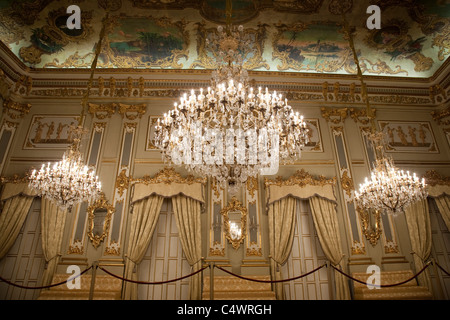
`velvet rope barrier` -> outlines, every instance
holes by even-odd
[[[352,280],[365,285],[370,286],[382,288],[393,287],[401,285],[406,283],[416,278],[417,277],[428,268],[431,264],[431,262],[429,262],[415,275],[408,279],[404,281],[394,284],[381,285],[372,284],[362,281],[351,276],[345,273],[341,270],[332,265],[333,268],[340,273],[345,276],[351,279]]]
[[[249,278],[238,275],[231,272],[218,266],[214,266],[217,268],[231,275],[242,279],[245,280],[256,282],[269,283],[275,283],[291,281],[305,277],[311,274],[316,272],[322,268],[326,266],[326,264],[324,264],[320,266],[309,272],[302,275],[291,278],[278,280],[262,280]]]
[[[169,283],[178,281],[193,276],[198,273],[201,272],[207,268],[209,268],[209,266],[204,267],[188,275],[178,278],[170,280],[165,281],[153,282],[149,282],[137,281],[129,279],[124,278],[114,274],[100,266],[97,267],[109,275],[121,280],[124,281],[140,284],[151,285],[156,285]]]
[[[443,272],[448,276],[450,276],[450,273],[447,271],[441,266],[436,262],[434,262],[439,268],[442,272]]]
[[[4,282],[10,285],[24,289],[44,289],[53,287],[61,285],[72,281],[79,277],[85,273],[93,267],[91,266],[89,267],[79,274],[75,276],[64,281],[58,283],[45,286],[33,287],[25,286],[13,283],[1,277],[0,276],[0,281]]]

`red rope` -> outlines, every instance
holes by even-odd
[[[185,276],[178,278],[170,280],[157,282],[149,282],[137,281],[124,278],[114,274],[103,268],[99,266],[99,268],[108,274],[123,281],[125,281],[139,284],[154,285],[169,283],[181,280],[192,276],[200,272],[209,267],[209,266],[204,267],[201,269],[197,270],[197,271]]]
[[[448,272],[436,262],[434,262],[439,268],[440,269],[448,276],[450,276],[450,273]]]
[[[326,264],[323,265],[305,274],[295,277],[287,279],[275,280],[262,280],[244,277],[233,273],[229,271],[218,266],[215,266],[219,269],[229,274],[242,279],[250,281],[266,283],[274,283],[292,281],[301,278],[305,277],[317,271],[326,266]]]
[[[337,271],[343,275],[351,279],[352,280],[365,285],[369,286],[380,287],[378,288],[391,287],[398,286],[406,283],[414,279],[418,276],[423,272],[431,265],[429,264],[427,264],[415,275],[412,277],[406,280],[395,284],[379,285],[367,283],[353,277],[345,273],[339,269],[333,266],[332,267]]]
[[[84,270],[84,271],[77,275],[72,278],[66,280],[58,283],[45,286],[34,287],[30,287],[17,284],[11,282],[1,277],[0,276],[0,281],[4,282],[10,285],[24,289],[42,289],[49,288],[61,285],[72,281],[85,273],[90,269],[93,267],[91,265],[90,267]]]

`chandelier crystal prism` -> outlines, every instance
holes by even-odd
[[[218,68],[212,72],[211,86],[198,92],[192,90],[190,94],[184,94],[179,103],[174,103],[174,109],[165,114],[155,127],[154,145],[162,151],[162,158],[167,162],[185,166],[188,170],[203,176],[214,177],[222,187],[226,186],[232,194],[250,177],[255,177],[259,174],[276,174],[279,164],[293,161],[300,157],[302,149],[308,141],[308,130],[303,117],[293,110],[288,101],[275,91],[270,93],[268,89],[250,87],[248,73],[243,67],[243,61],[251,42],[250,36],[246,35],[242,26],[234,27],[230,25],[226,27],[219,26],[216,34],[211,35],[207,44],[218,60]]]

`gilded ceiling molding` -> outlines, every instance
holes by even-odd
[[[302,187],[309,185],[318,186],[323,186],[328,184],[332,185],[336,185],[336,177],[328,179],[322,175],[315,177],[310,174],[303,169],[299,170],[287,179],[283,179],[283,177],[279,176],[273,180],[264,177],[264,183],[266,188],[271,185],[282,186],[292,186],[296,185]]]
[[[263,57],[264,46],[264,42],[267,37],[267,24],[258,24],[258,29],[247,28],[243,30],[246,35],[251,34],[255,41],[247,47],[248,51],[243,53],[243,68],[249,70],[263,68],[269,71],[270,66]],[[217,53],[213,51],[208,43],[209,34],[213,33],[217,34],[217,28],[205,28],[206,23],[204,21],[197,24],[197,59],[191,64],[190,68],[193,69],[198,68],[213,69],[217,69]]]

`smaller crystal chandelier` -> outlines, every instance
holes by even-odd
[[[371,132],[368,137],[371,142],[377,157],[369,180],[366,176],[364,184],[360,184],[359,192],[355,190],[355,202],[358,210],[375,211],[394,215],[400,213],[404,213],[406,208],[413,203],[421,200],[427,197],[425,179],[419,180],[415,173],[412,175],[407,171],[400,170],[394,166],[393,159],[384,154],[384,140],[383,133],[376,130],[375,119],[369,100],[367,92],[367,87],[364,81],[358,58],[350,29],[344,15],[344,24],[346,33],[357,69],[357,74],[361,84],[363,101],[366,103],[366,115],[371,123]]]
[[[89,202],[93,202],[100,198],[102,192],[100,182],[95,174],[95,170],[85,165],[80,148],[82,138],[87,132],[83,126],[90,90],[92,86],[94,73],[102,45],[102,41],[105,34],[105,22],[103,23],[99,40],[96,46],[95,55],[91,67],[91,72],[86,92],[81,102],[82,110],[79,121],[78,126],[71,126],[69,129],[70,133],[73,138],[72,144],[64,154],[62,160],[53,164],[43,164],[39,171],[33,170],[29,176],[29,187],[35,190],[37,194],[54,202],[60,209],[70,211],[75,204],[85,201]],[[109,14],[108,11],[104,22],[108,19]]]
[[[63,210],[71,210],[74,204],[84,201],[93,202],[97,200],[101,193],[101,183],[95,173],[94,169],[90,168],[84,164],[82,155],[79,149],[81,138],[84,132],[81,126],[71,128],[75,136],[74,141],[70,148],[64,154],[62,160],[53,164],[48,163],[46,166],[44,163],[39,171],[33,170],[29,178],[30,179],[29,186],[36,191],[38,195],[45,197],[55,203]]]
[[[395,167],[391,158],[384,156],[377,159],[374,168],[371,172],[370,181],[366,176],[364,184],[360,184],[359,192],[355,191],[355,197],[358,208],[368,208],[394,215],[401,213],[411,204],[427,197],[426,185],[424,177],[420,180],[414,172],[412,176],[408,171],[399,170]]]

